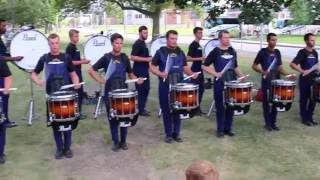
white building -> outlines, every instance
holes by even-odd
[[[152,19],[145,15],[137,11],[133,10],[124,10],[124,24],[127,25],[145,25],[152,24]]]

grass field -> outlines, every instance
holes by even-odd
[[[122,179],[158,179],[169,180],[184,179],[183,173],[186,168],[193,160],[204,159],[212,161],[219,171],[221,180],[315,180],[320,179],[320,134],[319,127],[306,127],[301,125],[298,114],[297,103],[295,103],[289,112],[281,113],[278,118],[281,131],[269,133],[263,129],[262,112],[261,104],[256,102],[252,104],[250,112],[244,116],[236,117],[234,121],[234,131],[237,135],[232,138],[227,137],[220,139],[215,137],[216,124],[213,116],[209,118],[205,117],[197,117],[183,122],[182,135],[185,143],[169,145],[162,142],[163,134],[162,121],[156,117],[158,105],[157,79],[152,75],[152,85],[147,108],[154,113],[149,119],[140,118],[138,127],[131,128],[128,137],[130,150],[113,158],[110,148],[111,140],[108,127],[104,122],[104,116],[95,121],[90,118],[80,122],[79,126],[74,132],[73,146],[75,151],[75,157],[71,160],[63,160],[58,162],[53,158],[55,147],[51,129],[45,126],[45,101],[43,89],[35,88],[36,110],[38,118],[31,127],[27,126],[26,120],[21,120],[25,116],[28,99],[30,93],[28,75],[10,64],[14,79],[14,87],[18,87],[19,91],[13,92],[10,99],[10,112],[11,119],[17,120],[19,124],[18,128],[8,129],[7,134],[7,144],[6,148],[7,160],[6,164],[0,166],[0,180],[7,180],[15,179],[32,180],[55,179],[109,179],[113,180]],[[251,80],[259,87],[259,77],[250,68],[253,57],[240,53],[239,65],[244,72],[252,75]],[[132,172],[129,167],[134,168],[129,164],[137,164],[141,173],[146,173],[149,177],[139,178],[138,174],[132,173],[125,178],[121,178],[121,173]],[[212,90],[206,90],[202,107],[205,111],[209,108],[212,97]],[[111,172],[120,172],[118,176],[98,178],[89,173],[95,169],[94,173]],[[89,154],[95,151],[95,142],[91,142],[92,136],[102,141],[102,151],[95,154]],[[105,167],[100,164],[89,163],[91,159],[102,156],[110,165]],[[95,84],[85,72],[86,89],[95,89]],[[133,152],[137,152],[134,156],[142,157],[126,162],[120,160]],[[83,109],[87,115],[91,117],[94,107],[85,105]],[[81,155],[88,156],[85,161],[76,161]],[[126,43],[125,52],[130,53],[130,42]],[[88,151],[82,151],[88,143],[92,143]],[[137,141],[135,136],[141,136],[146,141]],[[319,120],[319,111],[316,110],[315,119]],[[150,129],[150,125],[153,129],[146,133],[146,129]],[[122,163],[120,167],[111,165]],[[69,166],[82,167],[81,169],[73,168]],[[71,168],[74,172],[66,173]],[[147,174],[151,170],[153,174]],[[287,69],[288,64],[284,64]]]
[[[303,36],[301,35],[278,35],[278,43],[294,44],[299,45],[304,45],[304,43]],[[258,41],[260,40],[256,37],[253,37],[248,39]]]

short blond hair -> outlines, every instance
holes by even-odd
[[[70,39],[74,34],[79,34],[79,31],[75,29],[70,29],[69,31],[69,35]]]
[[[55,33],[53,33],[49,35],[48,38],[49,39],[54,39],[59,38],[60,39],[59,35]]]
[[[206,160],[199,160],[201,161],[196,161],[191,164],[187,169],[185,173],[186,175],[186,180],[218,180],[219,178],[219,174],[217,170],[214,167],[212,163]]]

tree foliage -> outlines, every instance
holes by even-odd
[[[37,26],[44,26],[48,24],[51,24],[55,22],[57,13],[59,13],[59,9],[55,9],[55,1],[53,0],[0,0],[0,17],[4,18],[11,22],[15,24],[21,25],[30,24]]]

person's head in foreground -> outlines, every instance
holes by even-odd
[[[217,170],[214,168],[212,163],[208,161],[204,160],[199,160],[201,161],[196,161],[194,162],[187,168],[186,173],[186,180],[217,180],[219,179],[219,175]]]

